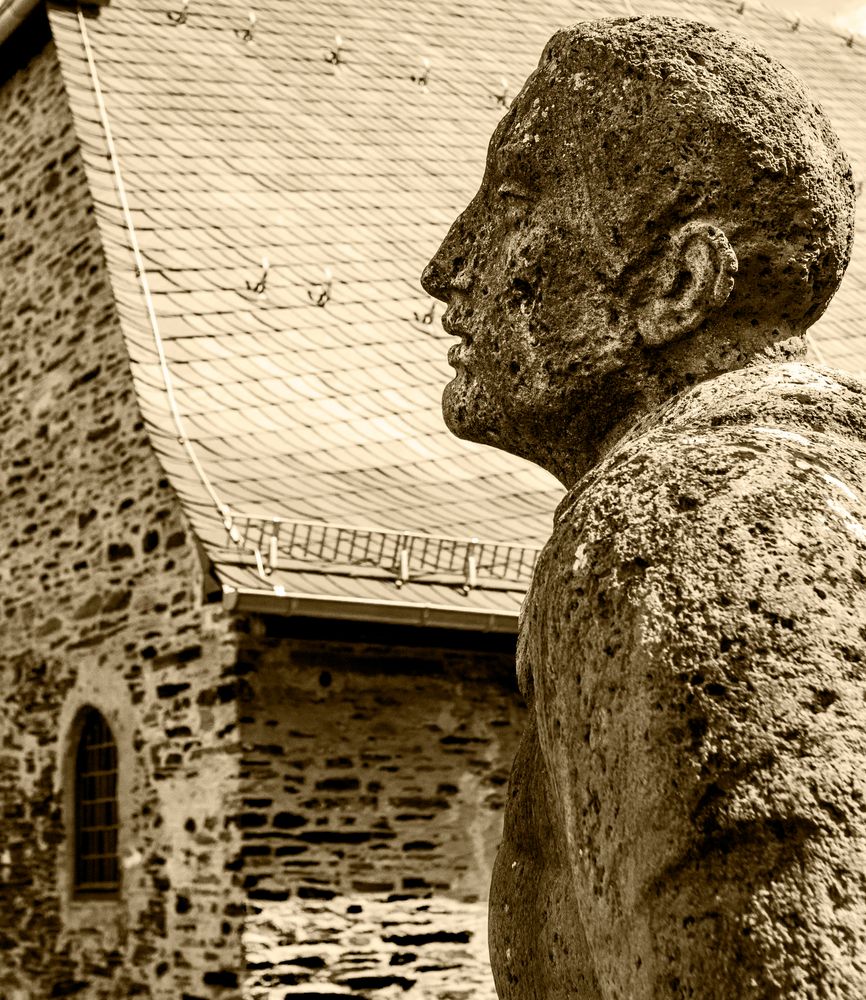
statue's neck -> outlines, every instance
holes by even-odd
[[[669,403],[695,387],[738,370],[775,364],[801,361],[805,353],[804,335],[788,336],[775,343],[766,331],[732,331],[721,324],[686,341],[668,345],[658,351],[644,351],[634,362],[601,376],[595,385],[562,392],[563,408],[559,413],[549,414],[534,437],[535,454],[523,454],[550,472],[570,491],[594,468],[603,461],[624,437],[637,431]],[[752,340],[753,336],[765,345],[760,351]],[[733,355],[740,359],[737,365],[732,364]]]

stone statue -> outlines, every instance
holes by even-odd
[[[856,378],[802,363],[805,329],[821,315],[841,279],[852,244],[854,191],[850,168],[824,115],[788,71],[748,44],[701,24],[666,18],[627,18],[581,23],[557,33],[492,137],[481,187],[423,273],[426,291],[449,305],[442,324],[461,340],[448,353],[456,374],[443,393],[446,422],[457,435],[523,455],[554,473],[567,489],[524,607],[518,646],[518,678],[530,715],[513,771],[503,837],[491,889],[491,956],[501,1000],[778,1000],[792,997],[863,1000],[866,989],[866,389]]]

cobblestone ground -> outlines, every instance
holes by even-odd
[[[390,900],[383,896],[343,896],[321,903],[298,899],[269,906],[249,921],[245,942],[250,974],[245,991],[246,1000],[279,1000],[365,996],[375,1000],[393,1000],[406,997],[421,1000],[496,1000],[487,951],[487,904],[454,901],[446,898]]]

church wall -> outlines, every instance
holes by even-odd
[[[70,996],[91,1000],[143,997],[159,1000],[245,1000],[352,993],[385,999],[411,991],[419,1000],[493,996],[486,954],[486,893],[522,711],[513,684],[513,647],[489,637],[318,623],[314,627],[232,617],[203,598],[204,570],[181,509],[153,453],[137,405],[86,181],[54,51],[45,24],[15,36],[17,68],[0,83],[0,607],[0,996],[7,1000]],[[75,900],[71,882],[71,791],[75,727],[85,706],[98,707],[110,725],[119,752],[121,892],[117,900]]]
[[[218,605],[202,606],[202,570],[187,524],[149,445],[137,406],[81,161],[55,55],[43,20],[23,28],[0,52],[0,67],[12,74],[0,82],[0,467],[0,945],[0,996],[10,1000],[71,996],[87,999],[142,996],[175,1000],[234,996],[240,958],[241,896],[228,863],[236,852],[237,831],[225,818],[237,779],[234,690],[231,681],[235,642],[229,622]],[[83,705],[99,707],[112,729],[119,752],[121,854],[126,857],[119,900],[82,902],[71,899],[70,812],[71,732]]]
[[[513,639],[323,623],[300,626],[254,618],[239,653],[242,807],[237,819],[241,836],[241,871],[251,907],[245,937],[248,972],[245,996],[252,1000],[279,1000],[295,991],[308,998],[350,991],[383,999],[408,994],[422,1000],[495,999],[485,942],[489,877],[500,835],[508,773],[522,726],[523,709],[514,685]]]

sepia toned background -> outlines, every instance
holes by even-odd
[[[512,676],[517,613],[562,490],[547,474],[506,454],[460,442],[443,428],[438,402],[449,372],[440,312],[417,283],[422,268],[480,181],[488,138],[555,28],[580,19],[637,12],[693,17],[744,35],[798,72],[830,115],[852,160],[859,191],[866,178],[866,38],[852,33],[854,6],[789,12],[738,0],[525,3],[517,0],[267,0],[254,6],[223,0],[116,0],[96,6],[3,3],[8,34],[0,49],[0,547],[4,645],[0,654],[0,993],[12,1000],[46,996],[196,998],[319,996],[494,998],[485,944],[486,884],[498,840],[507,776],[524,712]],[[114,736],[117,764],[98,836],[118,865],[119,881],[94,894],[76,890],[78,742],[82,717],[96,709]],[[813,359],[856,372],[866,369],[866,254],[861,196],[854,259],[840,291],[811,337]]]

